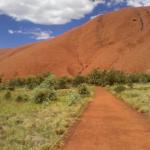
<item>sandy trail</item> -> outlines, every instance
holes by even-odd
[[[73,128],[61,150],[150,150],[150,122],[141,115],[119,100],[106,90],[101,88],[97,88],[95,97],[93,101],[89,105],[87,109],[82,116],[78,124]]]

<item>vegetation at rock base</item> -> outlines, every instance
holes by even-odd
[[[149,99],[150,87],[150,73],[135,73],[129,74],[118,71],[112,70],[109,71],[96,69],[91,72],[85,76],[79,75],[73,78],[65,77],[58,77],[50,73],[47,73],[35,76],[30,76],[26,78],[18,78],[8,81],[4,81],[2,77],[0,77],[0,145],[1,149],[14,149],[18,150],[23,149],[49,149],[53,150],[62,141],[63,137],[72,123],[77,119],[88,102],[90,96],[93,90],[93,86],[101,86],[109,88],[112,92],[116,94],[129,104],[140,112],[150,114],[150,103]]]
[[[88,102],[91,94],[93,90],[91,86],[87,85],[85,90],[89,89],[88,90],[88,95],[83,96],[85,91],[80,93],[78,89],[78,85],[77,82],[75,87],[72,79],[67,77],[62,77],[58,78],[52,74],[44,74],[36,76],[32,76],[25,78],[18,78],[8,81],[2,81],[0,84],[0,145],[1,149],[13,149],[17,150],[24,149],[40,149],[38,150],[52,149],[56,148],[62,140],[64,135],[72,124],[80,115],[84,108]]]

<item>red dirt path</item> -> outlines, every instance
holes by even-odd
[[[141,115],[126,105],[122,102],[118,100],[112,95],[104,89],[100,88],[97,88],[95,99],[89,105],[87,109],[81,118],[80,122],[79,122],[70,134],[65,144],[61,149],[62,150],[150,150],[150,122],[147,120]]]

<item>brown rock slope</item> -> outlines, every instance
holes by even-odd
[[[150,7],[145,7],[141,8],[128,8],[117,11],[100,16],[79,27],[72,30],[54,39],[36,43],[29,45],[10,50],[5,53],[0,55],[0,74],[4,74],[6,78],[11,78],[17,76],[23,76],[31,74],[35,74],[48,71],[52,72],[58,75],[74,75],[80,73],[86,73],[93,69],[98,67],[102,69],[110,69],[112,68],[128,72],[139,71],[146,71],[150,70]]]

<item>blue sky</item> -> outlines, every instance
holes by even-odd
[[[140,6],[150,6],[150,0],[94,0],[96,1],[90,0],[45,0],[42,3],[41,0],[31,0],[33,1],[27,0],[12,0],[0,0],[0,48],[4,48],[15,47],[37,41],[55,37],[74,27],[78,26],[86,22],[95,16],[101,14],[105,14],[105,13],[129,6],[137,7]]]

